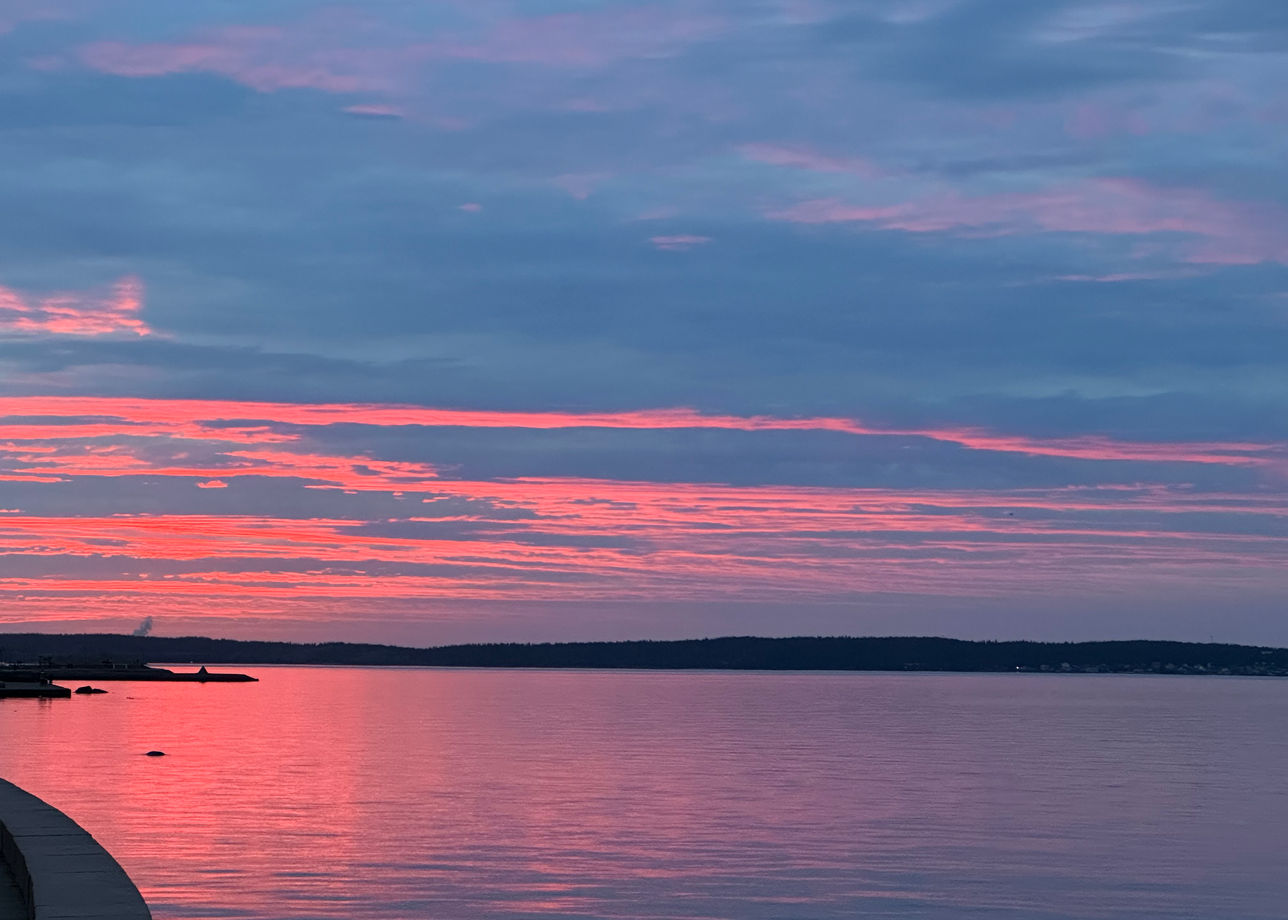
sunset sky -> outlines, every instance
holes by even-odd
[[[798,634],[935,634],[983,638],[1186,638],[1288,644],[1288,11],[1282,0],[436,0],[432,2],[281,0],[0,0],[0,630],[129,631],[150,615],[157,634],[407,643]]]

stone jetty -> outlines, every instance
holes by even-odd
[[[66,698],[71,696],[71,690],[54,684],[46,677],[37,673],[15,672],[0,672],[0,699],[9,698]]]

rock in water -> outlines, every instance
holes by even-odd
[[[153,757],[157,757],[166,756],[164,752],[155,750],[147,752],[146,756]]]

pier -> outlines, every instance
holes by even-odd
[[[0,699],[9,698],[69,698],[72,694],[70,689],[53,684],[45,675],[30,672],[0,671]]]
[[[151,914],[139,891],[118,863],[92,836],[69,817],[35,796],[6,781],[0,779],[0,920],[151,920]]]

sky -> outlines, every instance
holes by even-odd
[[[157,634],[403,643],[808,634],[930,634],[982,638],[1171,638],[1288,644],[1288,15],[1282,0],[438,0],[190,0],[0,0],[0,631],[129,631],[150,616]]]

